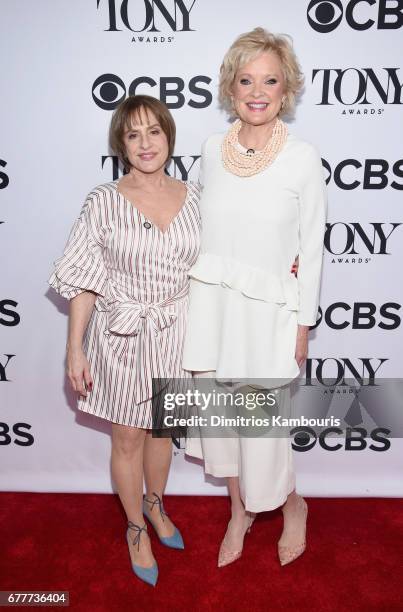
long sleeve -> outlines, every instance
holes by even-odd
[[[323,246],[327,205],[326,187],[320,155],[314,147],[310,146],[303,161],[304,173],[299,201],[299,266],[298,273],[299,307],[297,314],[298,324],[311,326],[315,324],[317,319],[323,252]]]
[[[68,299],[72,298],[86,290],[92,291],[104,296],[107,279],[107,272],[102,254],[104,233],[100,211],[97,202],[96,195],[93,191],[87,197],[78,218],[74,224],[70,234],[62,256],[54,262],[55,269],[48,282],[59,294]]]

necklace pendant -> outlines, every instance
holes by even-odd
[[[255,150],[252,148],[250,148],[246,151],[247,155],[253,155],[255,154]]]

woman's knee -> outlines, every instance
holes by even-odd
[[[144,444],[146,430],[122,425],[113,424],[112,429],[112,451],[118,453],[121,455],[129,458],[141,450]]]

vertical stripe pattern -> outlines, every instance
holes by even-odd
[[[78,409],[117,423],[148,429],[152,427],[152,378],[185,378],[190,375],[181,366],[188,305],[189,269],[195,263],[200,247],[199,187],[190,181],[187,185],[187,194],[182,208],[164,232],[154,225],[117,190],[117,180],[96,188],[88,195],[80,214],[72,229],[62,256],[55,261],[55,269],[48,282],[58,293],[69,299],[88,289],[98,294],[84,338],[83,347],[89,362],[94,385],[87,397],[78,399]]]

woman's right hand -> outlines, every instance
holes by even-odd
[[[296,279],[298,277],[299,261],[299,256],[297,255],[295,259],[291,269],[291,273],[295,275]]]
[[[88,391],[92,391],[93,383],[87,358],[82,348],[71,348],[67,347],[67,375],[74,390],[86,398]]]

